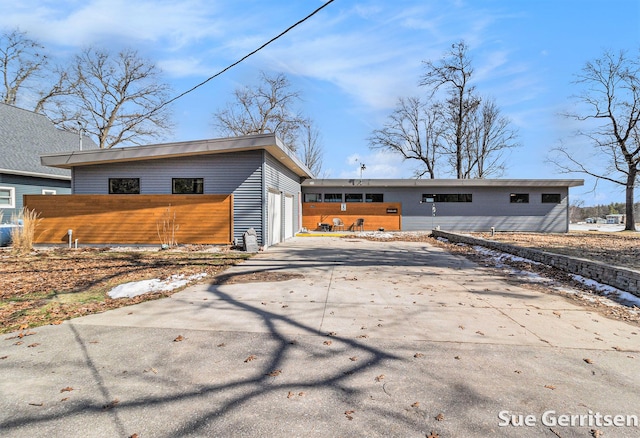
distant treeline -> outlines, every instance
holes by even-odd
[[[580,222],[584,221],[588,218],[605,218],[606,215],[613,214],[625,214],[625,203],[610,203],[610,204],[585,207],[580,205],[570,205],[570,222]],[[640,202],[634,204],[634,211],[636,219],[640,218]]]

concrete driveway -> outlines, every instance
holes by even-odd
[[[518,286],[472,263],[424,243],[324,238],[295,238],[225,272],[228,282],[195,285],[166,299],[148,302],[33,330],[35,334],[19,339],[6,334],[0,344],[0,435],[4,437],[183,437],[234,436],[286,437],[437,437],[589,437],[596,428],[606,437],[637,437],[640,427],[633,420],[640,418],[640,328],[610,320],[558,297]],[[245,282],[249,274],[264,281]]]

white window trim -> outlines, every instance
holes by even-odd
[[[42,195],[56,195],[57,193],[57,191],[53,189],[42,189]]]
[[[9,204],[0,204],[0,208],[15,208],[16,203],[15,202],[15,188],[13,187],[8,187],[0,186],[0,190],[8,190],[9,192]]]

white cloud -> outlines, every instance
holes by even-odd
[[[0,4],[3,14],[0,23],[3,27],[14,27],[16,22],[33,37],[45,43],[74,47],[80,47],[98,43],[102,45],[107,41],[114,41],[121,45],[125,43],[133,45],[142,42],[155,43],[162,42],[164,50],[176,50],[194,41],[207,37],[223,35],[223,20],[219,20],[214,14],[217,9],[214,4],[200,0],[189,0],[177,2],[164,0],[143,0],[139,1],[109,0],[46,2],[34,0],[17,2],[11,2],[11,6],[5,5],[9,1],[1,0]]]
[[[349,167],[334,177],[345,179],[360,178],[361,170],[361,164],[365,164],[365,168],[362,172],[362,179],[368,179],[381,178],[386,179],[403,178],[412,177],[412,172],[409,168],[408,163],[403,162],[403,159],[399,155],[384,151],[375,151],[368,154],[352,154],[345,159],[345,164]]]

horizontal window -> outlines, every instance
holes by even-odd
[[[109,194],[140,194],[140,178],[109,178]]]
[[[15,188],[11,187],[0,187],[0,208],[15,208]]]
[[[322,198],[320,193],[305,193],[304,196],[304,202],[322,202]]]
[[[561,196],[560,194],[552,193],[543,193],[542,195],[541,202],[544,203],[553,203],[557,204],[561,203]]]
[[[324,202],[332,202],[341,203],[342,201],[342,194],[340,193],[325,193],[324,196]]]
[[[172,194],[203,194],[203,178],[172,178]]]
[[[363,195],[361,194],[354,194],[348,193],[346,194],[345,195],[345,202],[363,202]]]
[[[383,199],[384,199],[383,194],[366,194],[365,199],[366,202],[384,202]]]
[[[510,196],[510,203],[529,203],[529,195],[527,192],[526,194],[520,193],[511,193]]]
[[[438,203],[457,202],[472,202],[472,194],[422,194],[422,202],[434,202]]]

